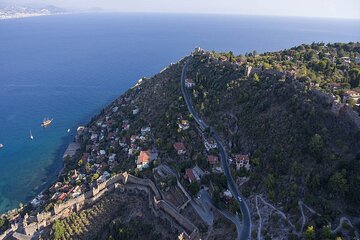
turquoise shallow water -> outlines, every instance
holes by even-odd
[[[81,15],[54,16],[0,21],[0,142],[6,146],[0,152],[0,212],[16,207],[21,202],[28,201],[55,179],[62,165],[61,157],[72,136],[65,131],[70,127],[73,133],[79,124],[86,124],[93,115],[136,82],[141,76],[150,76],[158,72],[164,67],[190,53],[196,46],[219,51],[232,51],[236,53],[272,51],[314,41],[335,42],[355,41],[360,39],[360,22],[349,20],[332,20],[284,18],[192,15],[85,14]],[[42,129],[39,124],[45,116],[54,117],[54,123],[48,129]],[[34,141],[29,140],[30,129],[35,137]]]

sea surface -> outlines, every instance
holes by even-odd
[[[161,69],[187,55],[197,46],[210,50],[223,51],[232,51],[237,54],[254,51],[260,52],[280,50],[304,43],[321,42],[347,42],[360,40],[360,20],[350,20],[236,16],[208,15],[129,14],[102,13],[39,17],[7,20],[0,21],[0,142],[6,146],[0,150],[0,212],[4,212],[30,200],[55,180],[62,166],[62,156],[68,144],[73,138],[78,125],[85,124],[104,107],[134,84],[140,78],[158,73]],[[54,118],[52,125],[44,130],[40,125],[44,117]],[[30,129],[34,136],[34,140],[29,139]]]

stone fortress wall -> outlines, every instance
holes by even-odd
[[[184,230],[190,237],[190,239],[195,239],[198,235],[198,228],[190,221],[179,213],[178,210],[162,199],[159,191],[151,180],[138,178],[125,172],[125,173],[118,174],[110,178],[106,181],[93,188],[89,191],[75,198],[54,206],[51,212],[41,212],[36,215],[36,219],[28,223],[30,218],[26,215],[23,220],[22,224],[14,225],[3,234],[0,236],[0,240],[12,235],[16,232],[21,233],[31,238],[33,236],[41,229],[50,225],[54,220],[64,218],[70,216],[73,212],[78,212],[88,206],[90,206],[103,197],[108,193],[117,192],[127,192],[136,193],[143,192],[149,196],[149,206],[154,214],[158,217],[162,218],[167,221],[175,221],[175,225],[179,225],[182,229],[177,230]]]

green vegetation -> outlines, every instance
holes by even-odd
[[[111,227],[111,232],[115,232],[109,237],[109,240],[113,239],[116,240],[127,240],[146,239],[153,240],[161,238],[161,234],[157,232],[154,231],[154,227],[150,224],[137,220],[131,220],[129,223],[125,224],[115,224],[115,225]]]
[[[317,134],[315,134],[311,139],[310,143],[309,144],[309,151],[312,153],[317,154],[315,155],[321,154],[322,151],[324,147],[323,139],[322,139],[321,135]]]
[[[360,192],[359,182],[360,160],[360,130],[355,125],[354,120],[341,112],[337,114],[333,112],[329,95],[324,94],[333,94],[340,103],[349,103],[355,111],[360,112],[355,100],[346,94],[348,90],[359,92],[359,65],[354,60],[360,56],[360,43],[332,44],[315,43],[310,45],[304,45],[279,52],[265,53],[255,56],[253,53],[235,57],[230,53],[220,53],[200,54],[195,56],[188,73],[192,79],[196,79],[196,86],[192,89],[199,94],[193,100],[194,104],[209,125],[216,127],[226,141],[231,144],[231,153],[251,153],[251,162],[252,168],[250,172],[232,170],[233,176],[249,176],[250,180],[241,187],[246,196],[256,193],[266,192],[269,200],[284,207],[286,211],[300,218],[297,200],[302,200],[318,211],[323,216],[315,218],[313,230],[323,228],[326,222],[333,221],[341,210],[352,216],[359,216]],[[317,231],[306,234],[308,239],[320,239],[322,232]],[[236,122],[231,122],[222,116],[230,114],[236,118]],[[218,196],[222,191],[218,190],[214,193],[215,203],[221,202]],[[226,124],[220,125],[219,119],[225,119]],[[232,61],[223,61],[224,56]],[[237,61],[237,65],[229,64]]]
[[[65,234],[65,230],[66,232],[64,225],[59,220],[55,220],[52,228],[53,232],[53,234],[54,240],[59,240],[66,239]]]
[[[5,225],[6,221],[5,219],[1,218],[0,219],[0,229]]]
[[[196,182],[192,182],[189,186],[189,191],[190,193],[193,197],[196,196],[197,193],[199,192],[200,188],[199,184]]]

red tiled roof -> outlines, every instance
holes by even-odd
[[[208,158],[208,162],[213,165],[213,164],[217,164],[218,162],[218,157],[214,155],[209,155]]]
[[[195,174],[194,176],[193,172],[191,168],[187,168],[189,169],[186,169],[186,177],[192,182],[196,181]]]
[[[62,193],[58,198],[58,200],[59,200],[63,201],[66,197],[66,193]]]
[[[138,158],[138,162],[137,162],[138,164],[147,163],[150,161],[150,151],[141,151],[139,156]]]
[[[237,154],[236,156],[235,154],[235,159],[237,162],[240,161],[249,161],[249,155],[247,155]]]
[[[183,143],[179,142],[174,143],[173,145],[176,150],[177,151],[181,150],[185,150],[186,149]]]

